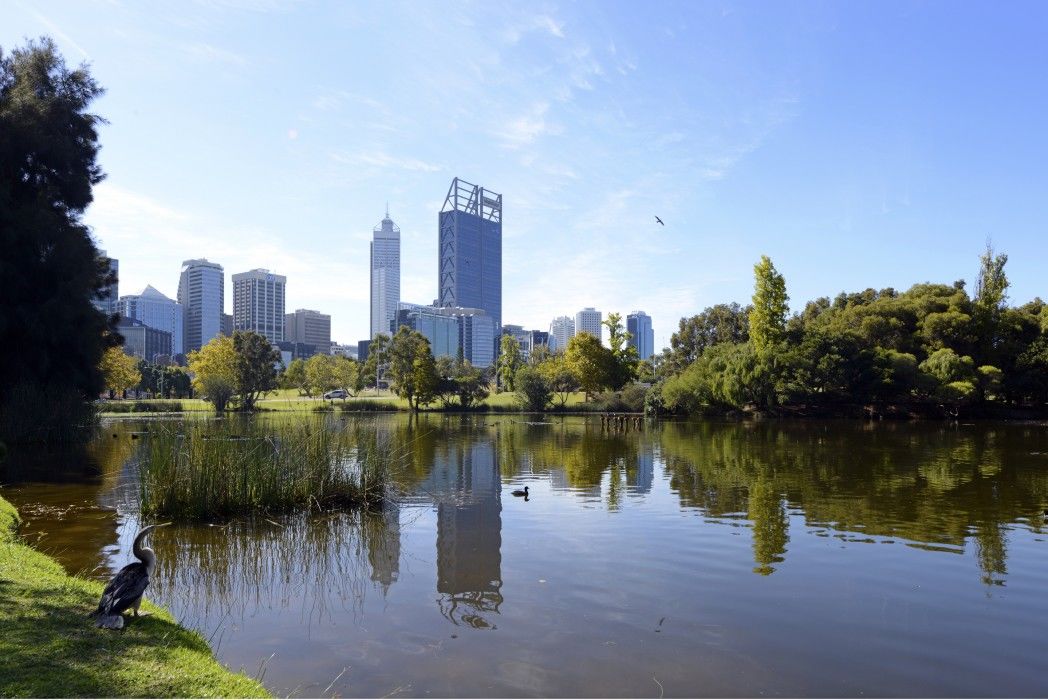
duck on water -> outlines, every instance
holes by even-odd
[[[135,536],[132,552],[139,561],[128,564],[117,573],[105,588],[97,609],[89,616],[96,618],[96,626],[115,630],[122,629],[124,625],[123,612],[129,609],[133,610],[133,616],[138,617],[143,593],[155,568],[156,558],[153,550],[142,545],[144,538],[156,528],[167,526],[171,523],[146,526]]]
[[[529,492],[529,487],[525,486],[523,490],[515,490],[511,492],[512,496],[519,497],[523,497],[527,499],[529,495],[528,490]]]

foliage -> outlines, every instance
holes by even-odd
[[[497,361],[497,376],[501,387],[510,392],[514,391],[514,379],[516,373],[523,363],[519,342],[512,335],[506,334],[501,337],[500,346],[500,354]]]
[[[755,288],[752,307],[749,313],[749,330],[752,346],[757,355],[763,356],[784,340],[786,326],[786,315],[788,310],[785,280],[767,256],[761,256],[760,261],[754,266]]]
[[[538,369],[529,366],[525,366],[518,369],[515,379],[516,393],[522,409],[526,411],[544,411],[552,400],[553,395],[548,381]]]
[[[421,405],[432,401],[439,387],[439,382],[428,339],[420,333],[402,325],[390,342],[388,351],[389,361],[388,370],[392,388],[398,396],[407,400],[412,411],[417,411]]]
[[[457,400],[460,408],[469,409],[484,400],[489,393],[484,371],[473,366],[468,360],[451,358],[443,356],[436,361],[436,371],[439,379],[437,392],[441,399],[444,406],[448,407]]]
[[[106,384],[100,367],[104,350],[122,342],[111,319],[93,305],[113,279],[81,218],[92,199],[92,187],[105,177],[96,161],[99,148],[97,128],[104,121],[86,109],[103,91],[84,66],[70,70],[50,39],[45,38],[5,55],[0,50],[0,250],[0,274],[3,302],[0,309],[0,401],[0,436],[9,441],[49,441],[77,439],[84,431],[72,428],[90,414],[89,402],[99,395]]]
[[[599,339],[589,333],[581,332],[570,338],[564,357],[565,363],[575,378],[580,388],[588,395],[595,394],[604,388],[612,385],[615,380],[615,362],[610,350],[602,345]]]
[[[368,354],[361,373],[362,385],[378,387],[386,381],[386,374],[389,364],[389,351],[391,339],[389,335],[384,333],[378,333],[370,342]]]
[[[672,334],[670,341],[671,347],[662,369],[662,373],[679,373],[698,358],[707,348],[720,343],[743,343],[749,339],[749,307],[743,308],[737,303],[719,304],[707,308],[698,315],[680,319],[678,331]]]
[[[556,400],[557,405],[562,408],[566,406],[568,400],[572,394],[580,389],[580,383],[576,374],[573,370],[564,354],[558,354],[551,356],[537,368]]]
[[[237,357],[232,337],[219,334],[199,350],[190,352],[187,359],[190,371],[193,375],[193,387],[195,391],[212,404],[217,412],[223,412],[237,390]]]
[[[621,314],[613,312],[601,323],[609,329],[609,346],[611,357],[607,387],[617,391],[637,377],[637,367],[639,360],[636,348],[628,343],[633,335],[626,331],[621,321]]]
[[[307,377],[306,366],[306,361],[301,358],[295,358],[286,367],[280,377],[279,382],[281,388],[290,389],[297,389],[300,395],[312,396],[312,387]]]
[[[252,331],[235,331],[232,339],[236,359],[235,366],[236,390],[243,409],[252,411],[257,400],[266,393],[276,388],[277,367],[281,360],[279,350],[271,345],[267,337]]]
[[[192,380],[188,372],[183,368],[178,366],[153,364],[141,359],[138,364],[138,370],[141,376],[138,389],[161,398],[186,398],[190,396]]]
[[[138,368],[138,362],[136,358],[126,354],[121,347],[109,347],[103,355],[100,366],[104,376],[106,389],[115,394],[121,394],[125,391],[137,385],[141,380],[141,375]]]

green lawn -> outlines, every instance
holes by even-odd
[[[67,575],[56,561],[19,541],[14,532],[18,514],[8,502],[0,498],[0,689],[0,697],[270,697],[262,685],[244,675],[231,672],[218,663],[203,637],[177,625],[168,611],[146,602],[143,607],[152,615],[133,621],[121,632],[97,629],[87,615],[96,607],[103,588],[101,583]]]

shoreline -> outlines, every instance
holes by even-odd
[[[151,614],[133,621],[120,633],[96,628],[87,615],[96,606],[104,584],[68,574],[53,558],[20,541],[16,531],[21,521],[16,508],[0,495],[0,630],[0,697],[241,697],[266,698],[272,695],[257,681],[221,665],[202,635],[180,626],[166,609],[145,600],[142,607]]]

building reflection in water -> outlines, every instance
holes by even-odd
[[[501,592],[501,476],[493,441],[483,436],[479,441],[470,443],[452,442],[436,455],[430,477],[423,486],[434,498],[437,510],[437,578],[438,604],[443,615],[456,625],[463,624],[476,628],[495,628],[492,616],[498,614],[503,598]]]

